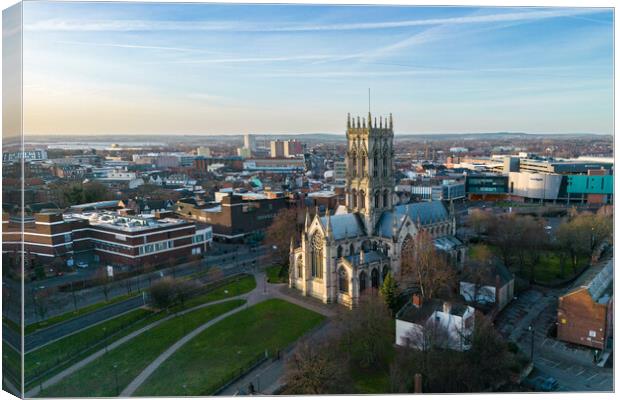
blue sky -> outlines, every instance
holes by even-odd
[[[514,131],[558,133],[581,132],[613,134],[613,14],[610,9],[357,6],[248,5],[126,3],[24,3],[24,97],[26,134],[99,134],[114,133],[153,134],[198,134],[343,132],[347,113],[366,114],[370,87],[373,114],[393,113],[397,133],[429,133]]]

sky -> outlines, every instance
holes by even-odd
[[[71,134],[82,135],[135,134],[344,133],[347,113],[365,116],[369,106],[374,115],[394,114],[395,134],[481,132],[588,133],[613,134],[613,13],[611,9],[566,8],[440,7],[122,3],[25,2],[23,11],[24,31],[24,129],[26,134]]]

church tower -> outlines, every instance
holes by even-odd
[[[391,113],[389,119],[381,117],[373,119],[369,111],[367,119],[353,118],[349,114],[347,118],[346,189],[346,204],[349,211],[359,213],[364,216],[367,232],[370,235],[374,234],[374,226],[383,211],[392,209],[392,201],[394,185],[393,172],[393,126]]]

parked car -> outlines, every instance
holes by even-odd
[[[86,268],[88,267],[88,263],[84,261],[81,261],[77,263],[77,267],[80,268]]]

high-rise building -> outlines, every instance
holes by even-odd
[[[280,140],[270,141],[271,152],[271,154],[270,152],[272,158],[283,158],[285,155],[285,142]]]
[[[298,155],[303,154],[303,147],[301,142],[296,140],[288,140],[284,142],[284,156],[287,157],[294,157]]]
[[[250,134],[245,134],[244,137],[244,147],[248,149],[252,152],[256,150],[256,147],[255,136]]]

